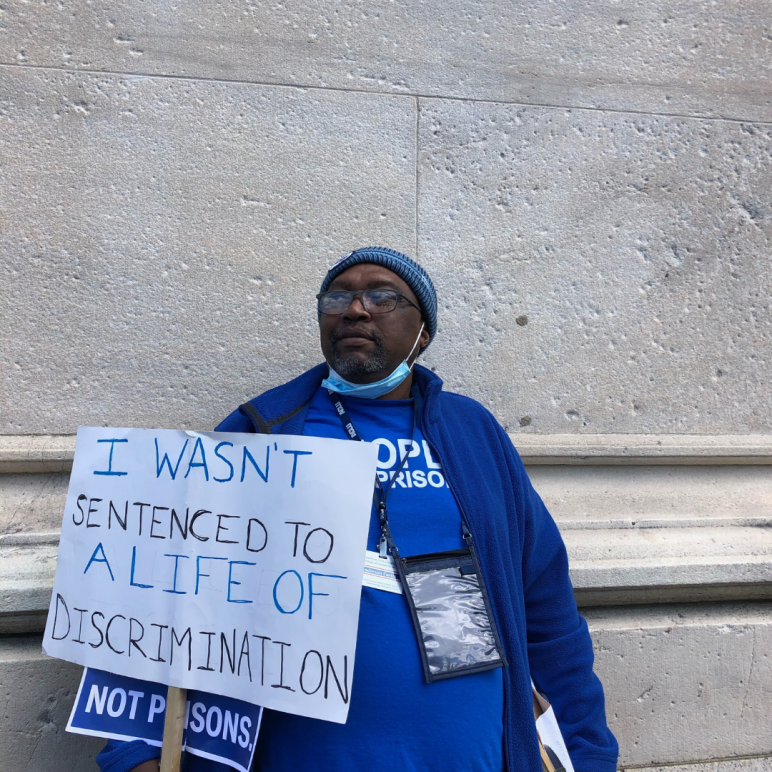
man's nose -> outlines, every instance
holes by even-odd
[[[360,296],[355,295],[348,309],[342,316],[346,319],[352,320],[369,319],[371,315],[365,309]]]

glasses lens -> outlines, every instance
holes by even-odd
[[[391,312],[396,308],[399,297],[398,293],[391,290],[384,289],[382,290],[369,290],[355,293],[348,291],[332,291],[321,294],[318,299],[319,309],[322,313],[337,315],[345,313],[353,301],[354,295],[359,295],[366,312],[375,314]]]
[[[389,290],[368,290],[362,294],[362,299],[366,310],[370,313],[384,313],[392,311],[396,308],[398,297],[396,292]]]
[[[330,291],[322,294],[319,300],[319,308],[322,313],[333,314],[342,314],[348,309],[353,299],[353,293],[346,291]]]

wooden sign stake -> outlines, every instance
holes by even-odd
[[[162,751],[160,763],[160,772],[179,772],[180,768],[185,716],[186,710],[187,690],[175,687],[169,685],[167,694]]]

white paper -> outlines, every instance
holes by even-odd
[[[350,702],[364,558],[378,448],[369,443],[306,437],[82,427],[79,431],[63,522],[56,576],[43,645],[48,655],[123,675],[234,697],[283,711],[344,723]]]
[[[536,689],[531,680],[533,692],[543,712],[541,716],[536,719],[536,726],[539,737],[543,745],[551,748],[558,757],[567,772],[575,772],[553,710],[549,703]]]
[[[403,594],[401,583],[392,556],[381,557],[379,553],[367,550],[366,555],[363,582],[363,586],[394,593]]]

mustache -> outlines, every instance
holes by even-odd
[[[372,340],[377,344],[382,343],[382,337],[376,330],[369,330],[355,326],[341,328],[332,332],[330,336],[330,341],[333,346],[345,338],[359,336]]]

